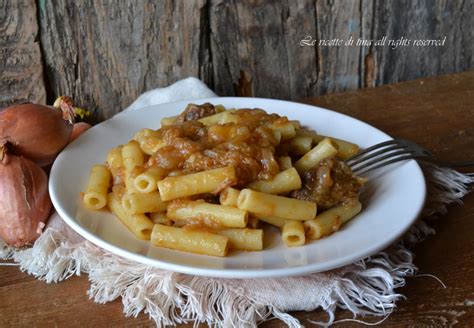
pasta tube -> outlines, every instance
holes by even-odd
[[[350,220],[358,214],[359,214],[362,208],[362,205],[359,200],[354,200],[354,201],[348,204],[337,206],[331,209],[329,210],[331,210],[339,215],[341,219],[342,224],[344,224]]]
[[[133,140],[137,141],[140,147],[143,152],[149,155],[153,155],[156,151],[165,146],[167,146],[163,139],[159,136],[158,132],[150,129],[142,129],[134,135]]]
[[[336,206],[325,211],[318,215],[315,219],[307,221],[304,224],[307,237],[313,239],[319,239],[323,237],[327,236],[338,230],[339,230],[340,226],[351,219],[355,216],[360,212],[362,207],[360,201],[356,201],[350,204]]]
[[[276,130],[272,130],[273,138],[274,136],[277,145],[279,145],[281,141],[282,135],[281,137],[281,132],[282,131],[274,129]]]
[[[162,126],[171,125],[175,122],[178,117],[178,115],[175,116],[162,118],[161,120],[161,124]]]
[[[238,123],[240,119],[239,118],[238,116],[234,114],[235,110],[229,110],[205,117],[202,118],[198,120],[200,122],[207,126],[211,125],[220,124],[220,125],[230,123]]]
[[[302,155],[306,153],[311,149],[313,141],[313,138],[310,136],[297,136],[295,137],[289,141],[289,149],[291,153],[299,155]]]
[[[219,143],[228,141],[232,140],[237,142],[239,140],[245,140],[249,138],[251,134],[249,128],[244,125],[233,124],[227,125],[222,125],[212,125],[208,127],[208,138],[214,142],[219,142]]]
[[[296,134],[295,125],[289,121],[279,121],[268,124],[268,128],[269,128],[273,130],[277,130],[280,131],[281,137],[281,141],[290,140],[288,139],[294,138]]]
[[[323,139],[320,135],[318,135],[316,131],[309,129],[304,128],[299,130],[298,130],[296,134],[298,136],[309,136],[313,139],[313,143],[317,144],[318,143]]]
[[[137,141],[140,144],[143,139],[150,136],[159,137],[159,133],[157,130],[147,129],[149,128],[144,128],[135,133],[134,137],[133,135],[133,140]]]
[[[115,214],[122,222],[126,227],[134,233],[137,238],[144,240],[149,240],[153,226],[153,224],[147,216],[143,214],[131,214],[126,211],[123,207],[120,200],[111,193],[107,197],[107,204],[111,212]]]
[[[224,105],[220,104],[214,106],[215,108],[215,112],[218,113],[226,111],[226,109]]]
[[[226,236],[229,238],[229,242],[230,248],[251,251],[258,251],[263,249],[263,230],[259,229],[226,229],[217,231],[218,234]]]
[[[299,130],[301,127],[301,123],[297,120],[291,120],[288,122],[291,122],[296,130]]]
[[[123,164],[126,170],[128,171],[132,170],[137,166],[142,166],[144,163],[144,158],[143,153],[139,146],[139,144],[135,141],[130,141],[130,142],[123,146],[122,149],[122,154]]]
[[[240,192],[239,190],[229,187],[228,187],[221,192],[219,199],[221,205],[236,207],[237,207],[237,200],[239,196]]]
[[[232,207],[208,203],[201,201],[193,201],[182,200],[171,203],[168,207],[167,216],[175,222],[185,222],[191,225],[206,226],[217,229],[225,227],[236,228],[245,228],[248,221],[248,214],[246,211]]]
[[[123,182],[123,168],[122,151],[121,147],[115,147],[110,150],[107,155],[107,165],[109,169],[110,170],[115,183]]]
[[[278,163],[281,171],[282,171],[286,170],[292,167],[292,162],[291,157],[287,156],[281,156],[280,158],[279,156]]]
[[[204,171],[187,175],[172,177],[168,177],[158,182],[158,187],[162,200],[166,201],[174,199],[205,193],[216,193],[225,187],[233,184],[237,181],[235,168],[231,166],[230,166]]]
[[[297,135],[306,136],[311,136],[313,139],[313,143],[317,144],[323,140],[323,139],[328,138],[332,140],[338,147],[338,157],[345,160],[353,156],[359,152],[359,146],[353,143],[344,140],[326,136],[322,135],[318,135],[316,131],[303,129],[297,132]]]
[[[151,243],[156,246],[164,247],[193,253],[215,256],[224,256],[227,254],[229,246],[229,237],[205,231],[173,227],[159,224],[154,224],[151,236]]]
[[[137,142],[133,140],[128,143],[122,147],[122,158],[125,171],[125,184],[129,192],[133,190],[133,175],[135,168],[143,166],[144,162],[144,155]]]
[[[345,160],[355,155],[359,152],[359,146],[353,143],[343,140],[331,137],[327,137],[322,135],[316,135],[312,138],[314,142],[319,142],[325,138],[328,138],[332,140],[338,147],[338,151],[337,156],[343,160]]]
[[[166,175],[166,171],[159,167],[151,167],[144,172],[138,175],[133,181],[133,185],[136,190],[142,193],[149,193],[157,190],[157,185],[158,181],[162,180]]]
[[[150,215],[149,216],[151,221],[155,224],[161,224],[168,225],[172,225],[172,223],[171,219],[168,218],[164,212],[153,212],[155,213],[150,213]]]
[[[92,167],[89,178],[86,191],[84,194],[83,201],[85,207],[91,210],[99,210],[106,206],[107,202],[107,195],[110,184],[111,178],[111,174],[109,170],[103,165],[96,165]]]
[[[262,192],[270,194],[282,194],[293,190],[300,189],[302,185],[301,179],[298,173],[294,167],[293,167],[279,173],[270,180],[263,181],[257,181],[250,184],[246,187],[253,190]]]
[[[226,118],[222,118],[222,116],[214,116],[216,115],[223,112],[226,112],[225,106],[221,105],[215,105],[215,110],[217,114],[209,116],[207,117],[209,117],[213,116],[213,118],[206,120],[205,121],[206,117],[203,118],[198,121],[200,121],[206,125],[207,125],[217,124],[212,121],[219,122],[220,119],[224,121],[226,120]],[[173,117],[168,117],[164,118],[160,121],[162,126],[175,124],[176,119],[180,116],[171,116]],[[227,110],[228,113],[236,111],[234,110]],[[223,123],[218,123],[221,124],[225,124]]]
[[[283,227],[283,226],[287,221],[287,219],[279,218],[280,217],[266,216],[256,216],[259,220],[278,227]]]
[[[240,192],[237,204],[239,208],[259,215],[260,216],[274,216],[286,219],[299,220],[310,220],[314,218],[317,210],[316,203],[308,201],[273,195],[263,193],[251,190],[252,189],[244,189]]]
[[[139,214],[155,212],[161,212],[166,211],[167,207],[167,203],[161,200],[160,194],[157,191],[149,193],[141,193],[125,194],[122,199],[122,205],[129,213],[134,214]]]
[[[305,232],[303,222],[293,220],[289,220],[283,225],[281,229],[282,237],[283,242],[289,247],[301,246],[305,244]]]
[[[330,138],[325,138],[316,146],[300,158],[294,165],[297,170],[301,173],[311,168],[317,164],[322,160],[329,157],[335,156],[338,152],[338,147]]]

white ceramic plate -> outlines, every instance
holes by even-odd
[[[118,219],[104,211],[94,212],[83,209],[79,194],[84,190],[91,165],[104,162],[108,150],[131,139],[134,133],[143,128],[159,128],[161,118],[175,115],[183,111],[189,100],[144,108],[140,110],[122,113],[92,128],[67,147],[58,157],[52,168],[49,187],[53,204],[66,223],[86,239],[111,252],[132,260],[165,269],[189,274],[233,278],[253,278],[298,275],[327,270],[343,266],[380,251],[392,243],[406,231],[417,217],[424,203],[426,189],[422,171],[415,161],[408,161],[378,172],[376,176],[372,176],[361,197],[363,209],[359,215],[331,236],[318,241],[312,241],[301,247],[287,248],[282,244],[278,230],[270,228],[265,231],[265,250],[258,252],[232,252],[229,257],[222,258],[199,255],[150,246],[149,242],[137,240]],[[313,128],[320,133],[348,140],[365,147],[390,139],[388,135],[363,122],[329,110],[303,104],[276,100],[252,98],[223,98],[198,99],[192,102],[200,104],[206,102],[237,108],[261,108],[270,113],[276,113],[301,121],[303,125]]]

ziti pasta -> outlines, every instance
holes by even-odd
[[[114,147],[106,154],[104,163],[92,167],[86,190],[83,194],[83,203],[89,210],[101,210],[105,208],[114,213],[137,238],[149,240],[153,246],[215,256],[226,256],[230,250],[257,251],[264,249],[265,225],[272,225],[280,229],[283,243],[289,247],[296,247],[331,234],[360,212],[361,205],[358,199],[364,180],[354,175],[342,160],[358,152],[358,146],[350,142],[322,135],[304,127],[301,123],[260,109],[226,109],[222,106],[206,103],[201,105],[189,104],[180,115],[163,119],[161,127],[149,127],[138,131],[128,143]]]

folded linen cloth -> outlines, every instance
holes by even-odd
[[[0,258],[13,260],[18,263],[21,269],[47,282],[59,282],[72,276],[87,272],[91,284],[88,294],[96,303],[107,303],[121,296],[126,316],[136,316],[143,310],[158,326],[171,325],[190,321],[201,322],[222,327],[254,327],[259,323],[276,317],[291,327],[302,327],[303,324],[286,312],[293,311],[311,311],[321,308],[329,314],[329,320],[321,325],[328,325],[335,322],[335,311],[337,307],[350,310],[354,315],[364,315],[387,316],[395,307],[396,301],[403,297],[394,290],[404,285],[406,277],[415,274],[417,269],[413,262],[413,255],[409,248],[412,243],[420,241],[433,231],[421,218],[401,240],[383,252],[336,270],[296,277],[238,280],[194,276],[166,271],[131,261],[110,253],[86,241],[65,224],[56,212],[51,218],[44,232],[31,248],[19,250],[9,247],[0,241]],[[422,217],[426,218],[438,213],[445,213],[447,204],[459,201],[468,191],[467,184],[474,182],[473,178],[450,169],[430,165],[423,166],[428,184],[428,198]],[[196,78],[186,78],[168,87],[149,91],[140,96],[127,110],[137,110],[150,105],[185,99],[193,99],[217,96]]]

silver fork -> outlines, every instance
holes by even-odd
[[[434,162],[443,166],[454,167],[474,166],[474,161],[470,161],[461,163],[450,163],[437,160],[431,152],[411,141],[400,139],[394,139],[377,144],[366,149],[346,160],[345,163],[350,166],[354,173],[360,175],[379,168],[402,161],[412,159],[426,160],[427,161]]]

